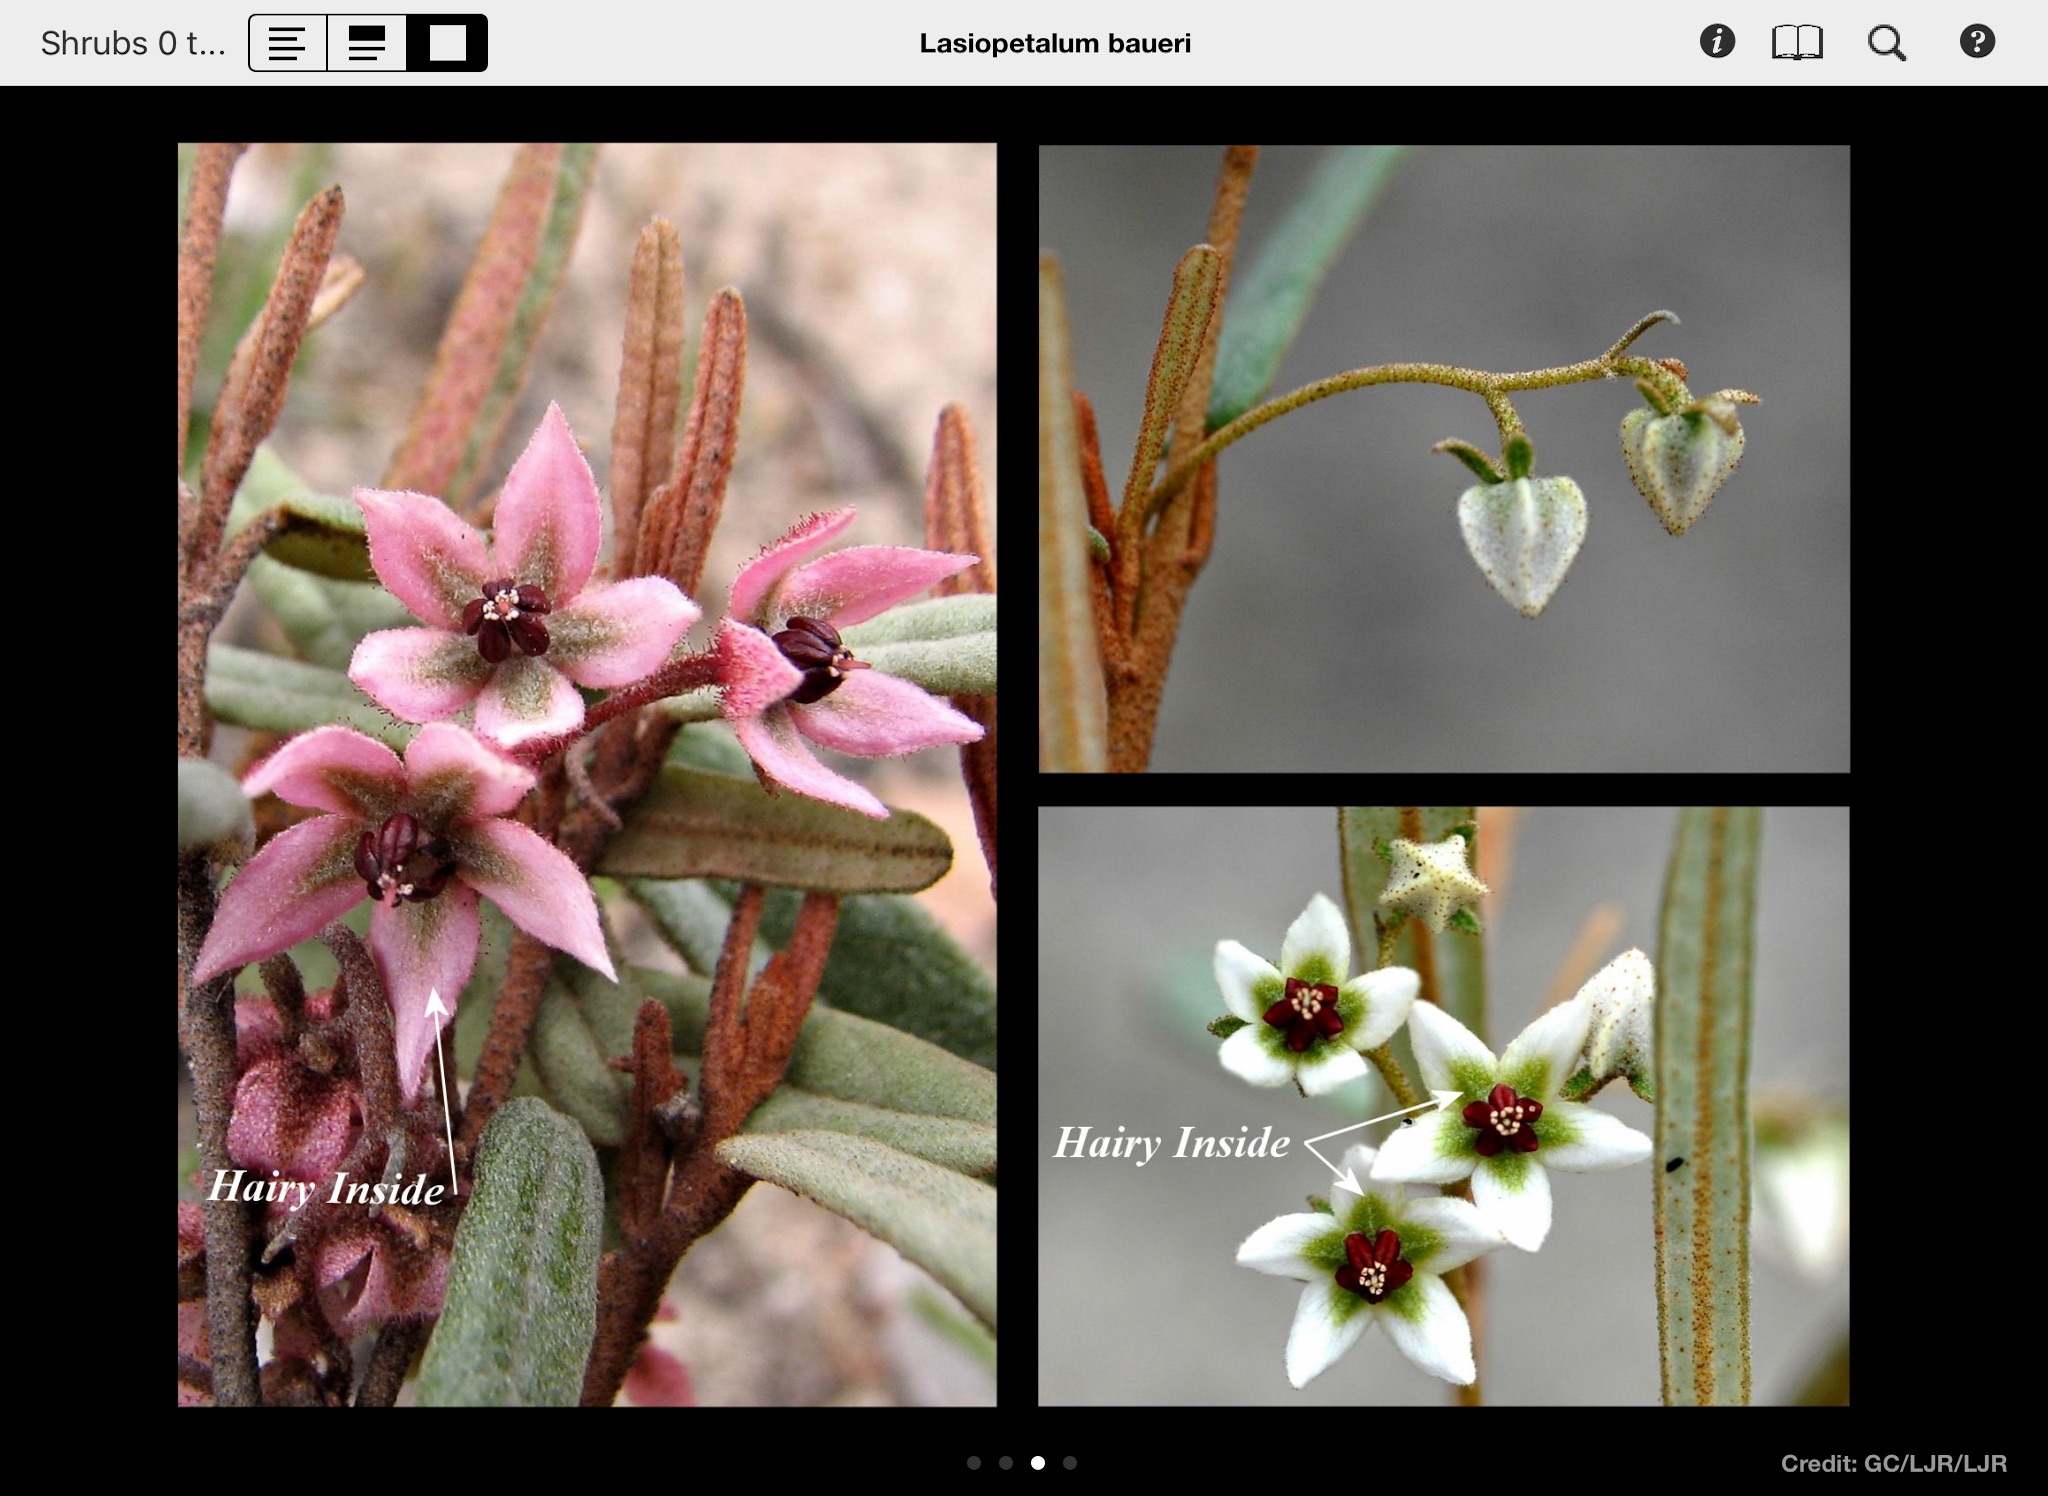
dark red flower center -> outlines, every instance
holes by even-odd
[[[855,659],[834,627],[821,620],[798,616],[789,618],[784,629],[773,636],[773,640],[788,660],[804,672],[804,679],[788,700],[800,704],[814,703],[838,688],[847,671],[870,668],[866,663]]]
[[[1338,1284],[1376,1304],[1411,1279],[1414,1271],[1412,1264],[1400,1257],[1400,1240],[1393,1230],[1384,1230],[1371,1240],[1361,1233],[1351,1233],[1345,1238],[1344,1245],[1348,1261],[1346,1265],[1337,1269],[1334,1276]]]
[[[1463,1109],[1464,1122],[1479,1130],[1475,1145],[1481,1157],[1491,1157],[1510,1147],[1524,1153],[1536,1151],[1539,1144],[1533,1125],[1542,1114],[1542,1103],[1519,1097],[1513,1089],[1504,1084],[1496,1084],[1486,1099],[1470,1104]]]
[[[477,638],[480,654],[493,665],[507,659],[514,644],[528,657],[544,654],[549,646],[549,631],[541,616],[552,610],[547,594],[538,586],[517,584],[514,579],[508,578],[486,584],[482,596],[467,603],[462,619],[465,632]]]
[[[1263,1014],[1264,1022],[1286,1031],[1288,1048],[1300,1054],[1315,1037],[1333,1037],[1342,1031],[1343,1023],[1337,1012],[1338,990],[1334,985],[1312,983],[1288,977],[1284,996]]]
[[[422,840],[419,825],[411,815],[401,812],[389,816],[375,832],[365,831],[359,836],[353,865],[366,884],[370,899],[383,904],[388,894],[393,908],[402,900],[421,902],[432,898],[444,889],[457,870],[448,842],[439,838]]]

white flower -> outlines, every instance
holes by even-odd
[[[1237,1262],[1258,1271],[1305,1281],[1286,1349],[1286,1372],[1292,1384],[1299,1389],[1343,1355],[1376,1322],[1400,1350],[1423,1371],[1455,1383],[1470,1384],[1476,1376],[1468,1321],[1440,1275],[1502,1244],[1502,1234],[1469,1202],[1447,1197],[1407,1200],[1399,1186],[1353,1193],[1340,1183],[1332,1189],[1333,1214],[1311,1213],[1279,1217],[1254,1231],[1238,1249]],[[1361,1178],[1372,1170],[1375,1150],[1359,1144],[1345,1154],[1345,1167]]]
[[[1351,940],[1342,915],[1330,899],[1319,893],[1287,931],[1279,969],[1234,940],[1219,941],[1215,956],[1215,974],[1231,1015],[1245,1026],[1227,1036],[1219,1054],[1224,1067],[1256,1086],[1277,1086],[1294,1079],[1305,1094],[1324,1094],[1366,1073],[1361,1053],[1386,1043],[1406,1017],[1420,987],[1416,972],[1405,968],[1384,968],[1347,981]]]
[[[1419,843],[1400,838],[1387,843],[1393,859],[1389,880],[1378,902],[1383,906],[1400,908],[1423,919],[1433,932],[1442,933],[1453,913],[1485,896],[1490,889],[1468,869],[1466,839],[1456,834],[1441,842]]]
[[[1540,1016],[1497,1059],[1471,1031],[1432,1003],[1417,1004],[1410,1018],[1410,1038],[1427,1086],[1478,1098],[1465,1106],[1427,1113],[1388,1138],[1375,1163],[1375,1180],[1443,1184],[1471,1178],[1473,1199],[1512,1244],[1533,1251],[1541,1246],[1551,1224],[1550,1168],[1576,1172],[1607,1170],[1643,1161],[1652,1152],[1651,1140],[1605,1112],[1557,1097],[1584,1045],[1591,1016],[1591,1005],[1583,992]]]

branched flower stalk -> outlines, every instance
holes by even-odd
[[[1664,320],[1677,326],[1680,317],[1668,310],[1657,310],[1644,316],[1604,353],[1592,359],[1544,369],[1502,374],[1442,364],[1400,363],[1371,366],[1329,376],[1257,406],[1212,434],[1171,469],[1146,497],[1146,514],[1156,513],[1186,487],[1191,476],[1223,450],[1273,420],[1316,401],[1352,390],[1390,383],[1429,383],[1467,390],[1484,398],[1498,425],[1504,447],[1517,435],[1527,435],[1508,395],[1512,392],[1548,388],[1622,376],[1649,381],[1675,407],[1691,399],[1682,382],[1683,367],[1673,370],[1668,362],[1621,355],[1646,330]],[[1758,397],[1741,390],[1723,390],[1718,397],[1742,403],[1758,403]]]

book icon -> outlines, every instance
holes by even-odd
[[[1817,59],[1822,57],[1822,29],[1816,25],[1775,25],[1772,34],[1772,57],[1792,60]]]

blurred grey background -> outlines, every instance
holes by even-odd
[[[1435,386],[1378,387],[1325,399],[1251,435],[1222,457],[1217,547],[1185,611],[1152,763],[1154,770],[1480,769],[1847,771],[1849,745],[1848,564],[1849,150],[1845,148],[1444,148],[1415,148],[1332,270],[1273,386],[1277,394],[1341,370],[1390,361],[1435,361],[1506,372],[1596,357],[1647,311],[1671,308],[1685,323],[1648,332],[1631,351],[1685,359],[1694,392],[1750,388],[1766,403],[1743,411],[1746,454],[1703,518],[1683,537],[1669,537],[1633,486],[1619,448],[1619,420],[1641,398],[1622,380],[1518,395],[1542,473],[1572,476],[1588,498],[1586,543],[1542,617],[1526,620],[1490,590],[1466,551],[1453,512],[1472,474],[1431,445],[1452,436],[1498,452],[1498,431],[1478,396]],[[1204,233],[1221,147],[1041,149],[1040,244],[1061,256],[1075,332],[1075,381],[1096,403],[1112,495],[1122,489],[1174,262]],[[1255,254],[1321,152],[1276,146],[1261,154],[1239,252]]]
[[[1301,1285],[1236,1266],[1233,1254],[1245,1235],[1331,1183],[1301,1141],[1374,1114],[1245,1084],[1223,1070],[1201,1023],[1225,1010],[1208,969],[1216,940],[1232,937],[1276,962],[1286,928],[1318,890],[1343,899],[1333,809],[1046,808],[1040,811],[1039,1401],[1050,1404],[1443,1404],[1449,1386],[1415,1369],[1377,1329],[1302,1392],[1288,1386],[1281,1359]],[[1485,1397],[1494,1404],[1655,1404],[1660,1398],[1651,1211],[1654,1162],[1611,1173],[1553,1174],[1554,1226],[1539,1254],[1505,1248],[1488,1256]],[[1847,1102],[1848,818],[1845,809],[1768,809],[1763,825],[1751,1099],[1789,1091]],[[1672,809],[1540,809],[1523,816],[1504,902],[1486,912],[1492,1032],[1485,1036],[1496,1052],[1529,1022],[1589,910],[1614,900],[1625,921],[1605,959],[1634,944],[1656,957],[1656,915],[1676,814]],[[1785,1402],[1848,1323],[1848,1274],[1815,1286],[1760,1251],[1754,1255],[1751,1320],[1755,1402]],[[1184,1124],[1205,1135],[1258,1134],[1266,1124],[1295,1140],[1283,1159],[1168,1159]],[[1141,1169],[1126,1159],[1053,1158],[1064,1125],[1167,1137],[1159,1156]],[[1649,1134],[1654,1111],[1617,1082],[1592,1103]]]

